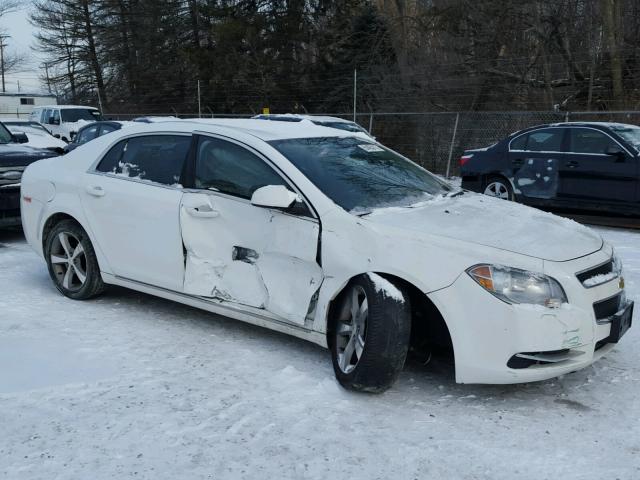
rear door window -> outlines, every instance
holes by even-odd
[[[553,129],[544,129],[531,132],[528,135],[526,146],[526,151],[539,152],[562,152],[562,144],[564,132],[564,129],[558,128]]]
[[[133,179],[146,181],[168,185],[175,185],[179,183],[184,164],[191,142],[191,136],[173,135],[151,135],[135,137],[121,141],[108,152],[97,167],[97,171],[108,173]]]
[[[510,151],[552,152],[562,152],[563,139],[565,130],[564,128],[550,128],[532,131],[522,135],[512,140],[509,147]]]

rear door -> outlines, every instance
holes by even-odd
[[[295,192],[295,188],[264,157],[240,143],[213,136],[200,136],[193,165],[194,172],[193,185],[183,196],[180,211],[180,223],[186,254],[186,269],[184,279],[184,293],[212,298],[222,302],[265,310],[291,323],[303,325],[314,296],[319,289],[322,279],[322,271],[317,262],[319,223],[306,203],[302,200],[292,212],[253,206],[250,200],[254,191],[265,185],[283,185]]]
[[[558,184],[559,168],[566,156],[564,149],[566,128],[560,127],[549,127],[530,131],[513,139],[509,146],[509,160],[513,174],[513,181],[516,193],[520,192],[522,196],[534,199],[544,199],[555,200],[558,190]]]
[[[154,134],[134,136],[120,141],[101,159],[95,170],[85,173],[81,195],[82,203],[92,230],[114,273],[121,277],[181,292],[184,272],[184,256],[179,224],[179,214],[180,202],[183,192],[179,183],[181,174],[191,142],[191,135],[169,134]]]
[[[566,161],[561,166],[560,192],[563,199],[573,202],[577,205],[584,206],[589,205],[595,207],[634,202],[638,182],[637,175],[638,171],[637,158],[615,139],[603,131],[598,129],[587,127],[570,127],[568,138],[568,153]]]

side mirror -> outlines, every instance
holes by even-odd
[[[605,152],[608,155],[619,155],[624,153],[622,149],[618,146],[611,146],[607,148]]]
[[[23,132],[16,132],[12,134],[12,139],[14,143],[28,143],[29,141],[28,136]]]
[[[624,161],[625,156],[625,152],[618,146],[611,146],[606,149],[605,154],[607,155],[616,157],[616,162],[620,162]]]
[[[54,125],[59,125],[60,123],[60,122],[59,118],[55,118],[54,116],[50,116],[49,119],[48,123]]]
[[[256,206],[262,207],[273,208],[286,209],[292,206],[297,199],[298,201],[298,195],[281,185],[268,185],[257,189],[253,194],[251,199],[251,203]]]

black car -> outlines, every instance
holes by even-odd
[[[66,145],[64,149],[66,154],[79,146],[105,134],[121,129],[124,123],[117,121],[96,121],[98,122],[93,122],[79,129],[72,142]]]
[[[515,133],[488,148],[465,151],[460,160],[463,188],[535,206],[574,210],[597,211],[640,216],[640,126],[616,123],[570,122],[535,126]]]
[[[24,143],[24,139],[12,134],[4,125],[0,123],[0,228],[21,224],[20,213],[20,182],[23,170],[30,164],[38,160],[59,155],[48,149],[40,149],[18,144]]]

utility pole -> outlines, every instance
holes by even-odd
[[[103,107],[100,92],[99,88],[96,89],[97,94],[99,107],[100,113],[102,115],[104,114],[103,109]]]
[[[0,35],[0,65],[2,80],[2,92],[4,93],[6,92],[5,79],[5,70],[4,53],[4,49],[7,45],[5,43],[5,39],[12,37],[9,35]]]
[[[45,69],[46,80],[47,84],[48,92],[50,94],[52,93],[51,88],[51,84],[48,67],[48,63],[47,62],[43,62],[43,65]]]

